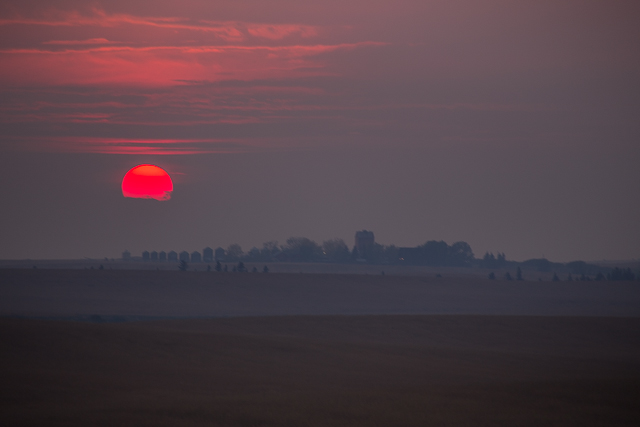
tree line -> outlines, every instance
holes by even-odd
[[[411,265],[441,267],[471,267],[501,270],[510,269],[516,270],[516,280],[522,278],[521,269],[539,272],[554,272],[559,271],[569,275],[566,280],[572,280],[573,275],[579,280],[631,280],[640,279],[640,271],[637,275],[629,268],[625,269],[604,267],[582,261],[575,261],[564,264],[550,261],[544,258],[532,259],[521,262],[507,260],[505,253],[486,252],[482,258],[476,258],[469,244],[463,241],[456,242],[450,245],[443,241],[431,240],[415,247],[400,247],[375,243],[366,244],[350,248],[343,239],[337,238],[324,241],[320,244],[306,237],[289,237],[283,245],[275,241],[264,242],[261,248],[253,247],[246,253],[239,244],[231,244],[225,249],[220,247],[216,249],[212,261],[236,263],[245,262],[257,263],[284,262],[364,263],[378,265]],[[241,272],[243,264],[239,264]],[[218,263],[216,270],[220,268]]]
[[[422,245],[412,248],[404,248],[393,245],[385,245],[374,243],[350,249],[343,239],[337,238],[324,241],[320,244],[306,237],[290,237],[284,245],[279,245],[277,241],[266,242],[261,249],[254,247],[245,253],[239,244],[232,244],[224,252],[224,260],[234,262],[242,260],[249,262],[323,262],[346,263],[391,264],[445,266],[472,266],[474,258],[470,245],[465,242],[459,242],[449,245],[443,241],[429,241]],[[220,253],[221,248],[217,248],[216,254]]]

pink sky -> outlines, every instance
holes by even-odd
[[[424,226],[419,217],[407,219],[405,228],[395,229],[387,218],[395,216],[383,209],[371,219],[357,206],[339,206],[355,218],[343,223],[338,219],[320,226],[300,224],[287,231],[290,219],[280,217],[263,225],[278,230],[275,236],[253,232],[256,240],[231,225],[227,234],[211,236],[223,246],[236,240],[245,246],[301,234],[320,240],[340,236],[350,243],[352,230],[371,227],[389,243],[414,246],[429,239],[468,240],[479,257],[486,250],[511,252],[515,258],[539,257],[553,239],[535,241],[543,228],[572,229],[574,216],[587,215],[582,225],[602,232],[591,240],[580,236],[580,244],[545,250],[548,257],[571,258],[640,257],[639,202],[625,202],[624,207],[585,212],[577,208],[585,197],[604,198],[615,192],[637,193],[640,177],[632,168],[640,162],[638,116],[640,109],[640,28],[637,24],[640,8],[636,1],[322,1],[86,1],[4,1],[0,8],[0,154],[13,155],[53,153],[77,156],[93,154],[129,156],[112,174],[117,175],[131,163],[168,162],[188,181],[198,182],[194,156],[269,153],[285,164],[310,151],[350,156],[358,151],[377,159],[382,151],[398,154],[380,167],[388,173],[389,188],[376,188],[381,197],[393,198],[412,159],[425,157],[425,164],[444,149],[450,170],[469,157],[484,165],[503,157],[505,162],[524,162],[523,168],[504,171],[504,181],[519,182],[536,203],[544,203],[546,174],[562,179],[561,165],[526,163],[544,160],[544,152],[562,156],[573,176],[582,176],[578,160],[596,175],[596,187],[562,186],[552,190],[560,223],[549,218],[530,230],[532,244],[508,242],[514,230],[532,226],[532,214],[510,213],[504,224],[487,225],[477,218],[491,213],[492,205],[479,203],[476,217],[469,213],[456,219],[445,212],[475,198],[479,188],[490,188],[491,172],[467,165],[473,184],[417,170],[409,179],[420,181],[434,179],[443,184],[442,194],[458,194],[461,200],[432,214],[443,226]],[[428,193],[396,201],[400,210],[425,210],[431,200]],[[22,204],[12,201],[2,214],[7,220],[21,217]],[[124,238],[108,247],[107,252],[136,248]],[[567,242],[580,231],[549,233]],[[350,169],[356,175],[368,174],[365,162]],[[100,252],[96,245],[77,243],[89,252]],[[603,218],[619,217],[610,226],[602,228]],[[10,257],[12,241],[0,253],[0,257]],[[376,193],[365,182],[359,193]],[[303,209],[322,210],[320,201]],[[64,256],[80,256],[79,251],[66,251]],[[571,200],[569,209],[560,201]]]
[[[103,131],[91,129],[91,124],[110,124],[119,139],[136,138],[123,128],[170,127],[177,139],[188,141],[180,132],[193,125],[262,125],[277,133],[293,121],[341,127],[342,140],[358,134],[376,134],[380,126],[399,131],[406,126],[428,128],[419,119],[405,120],[404,113],[426,117],[434,110],[563,111],[579,109],[584,100],[560,93],[577,80],[618,79],[639,68],[639,57],[629,53],[639,35],[627,4],[555,2],[321,2],[270,2],[268,7],[260,2],[16,2],[5,5],[0,18],[0,60],[0,83],[14,101],[1,103],[3,123],[11,124],[37,123],[38,127],[66,127],[69,135],[76,135],[75,125],[83,125],[83,137],[101,138]],[[259,137],[251,146],[290,146],[285,134],[268,142]],[[105,138],[104,152],[132,152],[135,144],[124,151],[122,143],[109,148]],[[83,149],[80,141],[70,138],[68,150],[76,152]],[[477,128],[465,137],[486,139]],[[203,151],[217,152],[214,141]],[[597,99],[603,94],[579,94]],[[95,145],[87,144],[86,151],[95,152]],[[200,133],[193,140],[207,139]]]

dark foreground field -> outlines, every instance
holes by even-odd
[[[112,323],[91,323],[9,318],[0,318],[0,424],[7,426],[22,425],[145,426],[462,426],[504,425],[509,426],[635,426],[640,425],[640,318],[500,316],[401,316],[292,316]]]
[[[0,269],[0,316],[18,316],[77,320],[99,316],[105,320],[212,317],[229,317],[291,315],[455,314],[512,315],[552,315],[559,316],[640,317],[640,282],[578,282],[500,281],[482,277],[448,276],[440,277],[346,274],[254,273],[230,273],[165,271]]]

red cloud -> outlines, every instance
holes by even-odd
[[[275,40],[279,40],[294,34],[297,34],[304,38],[317,36],[318,32],[317,27],[301,25],[268,25],[251,25],[246,29],[252,36],[265,38]]]
[[[86,84],[109,84],[159,86],[182,84],[192,81],[248,80],[278,78],[290,78],[328,74],[323,69],[326,64],[316,56],[320,54],[334,51],[355,49],[362,46],[380,45],[380,43],[364,42],[347,44],[303,46],[217,46],[136,48],[132,47],[104,47],[80,50],[49,51],[34,49],[10,50],[0,51],[3,66],[0,70],[0,80],[12,84],[43,84],[47,85]]]
[[[291,24],[248,24],[236,21],[224,21],[194,20],[178,17],[138,17],[126,14],[108,14],[99,8],[94,8],[90,16],[83,15],[76,11],[66,12],[57,12],[48,19],[39,19],[17,18],[0,20],[0,25],[29,25],[83,27],[115,27],[124,25],[147,26],[170,30],[185,30],[189,31],[211,33],[223,40],[229,42],[237,42],[245,40],[249,36],[278,40],[296,34],[304,38],[312,37],[318,34],[317,27],[307,25]],[[55,44],[67,44],[62,41]]]
[[[119,138],[75,137],[50,137],[48,138],[22,138],[20,142],[23,148],[29,148],[41,151],[72,152],[114,154],[185,155],[191,154],[255,152],[265,148],[257,145],[255,140],[237,139],[141,139]]]
[[[317,36],[319,32],[318,27],[299,24],[276,24],[246,23],[235,21],[212,21],[172,17],[140,17],[127,14],[110,14],[95,7],[88,15],[76,11],[52,12],[43,18],[17,18],[0,20],[0,25],[26,26],[83,27],[73,32],[77,37],[78,32],[86,33],[88,38],[67,40],[62,37],[40,42],[37,48],[7,49],[0,51],[0,60],[4,66],[0,69],[0,85],[133,85],[156,86],[177,85],[207,81],[297,78],[331,74],[327,69],[326,59],[320,59],[319,54],[340,50],[356,49],[362,46],[382,44],[369,42],[307,45],[301,40]],[[101,30],[101,36],[107,31],[110,37],[94,37],[96,28],[111,28],[129,26],[121,31]],[[215,36],[216,44],[212,46],[210,38],[202,37],[203,32]],[[282,45],[282,40],[296,38],[296,44]],[[56,29],[45,32],[52,38],[51,33],[68,34]],[[127,42],[115,41],[125,33]],[[156,31],[137,27],[155,27]]]
[[[268,126],[275,123],[285,127],[292,120],[325,120],[329,117],[343,118],[331,106],[312,104],[328,95],[323,88],[307,87],[309,77],[335,75],[340,68],[333,53],[385,45],[374,42],[337,43],[335,33],[316,26],[293,23],[279,24],[237,21],[215,21],[176,17],[141,17],[128,14],[111,14],[98,9],[88,12],[54,12],[35,18],[0,19],[4,33],[14,33],[19,43],[6,43],[2,45],[21,47],[0,49],[0,88],[6,93],[32,93],[18,102],[10,100],[0,104],[0,123],[36,123],[44,129],[55,129],[56,136],[84,126],[87,136],[102,134],[92,130],[96,124],[114,129],[110,135],[127,136],[127,131],[115,129],[138,127],[151,129],[149,135],[158,136],[158,128],[170,129],[170,135],[181,135],[174,130],[195,125],[247,125]],[[187,154],[257,150],[265,137],[242,140],[171,140],[157,139],[53,138],[24,140],[24,146],[47,150],[105,153],[156,154]],[[281,138],[274,136],[266,145],[272,148],[281,146]]]
[[[42,44],[47,45],[86,45],[109,44],[118,44],[123,42],[111,41],[104,38],[90,38],[92,39],[80,40],[52,40],[43,42]]]

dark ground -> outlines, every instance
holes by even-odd
[[[615,318],[487,316],[290,316],[116,323],[96,323],[0,318],[0,396],[2,425],[239,426],[423,426],[428,425],[461,426],[503,425],[508,426],[640,426],[640,318]]]
[[[550,282],[489,280],[485,277],[453,276],[438,277],[350,274],[249,273],[234,273],[127,270],[88,270],[0,269],[0,316],[19,316],[74,319],[100,316],[108,320],[116,318],[166,318],[295,315],[445,314],[522,315],[630,316],[640,318],[640,282]]]
[[[557,283],[489,281],[485,278],[334,274],[227,274],[167,271],[0,269],[0,426],[68,426],[484,426],[640,426],[640,287],[637,282],[565,282]]]

